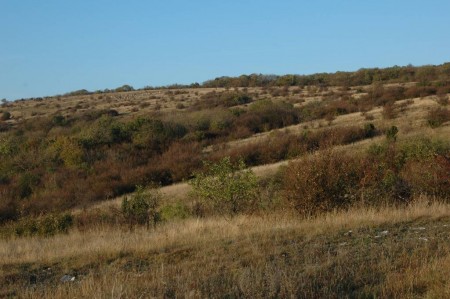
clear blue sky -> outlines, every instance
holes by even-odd
[[[0,98],[13,99],[57,94],[84,88],[90,90],[113,88],[126,84],[139,88],[148,85],[156,86],[177,83],[201,82],[218,76],[257,73],[272,74],[330,72],[341,70],[356,70],[363,67],[383,67],[397,65],[439,64],[450,60],[450,1],[358,0],[277,1],[251,0],[205,1],[167,0],[163,1],[67,0],[0,0]]]

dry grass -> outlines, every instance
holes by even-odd
[[[97,228],[87,232],[72,231],[68,234],[47,238],[13,239],[0,241],[0,258],[3,293],[33,298],[64,298],[81,297],[85,298],[188,297],[196,298],[229,296],[236,297],[369,297],[443,297],[450,292],[448,280],[450,261],[450,206],[436,203],[428,204],[425,198],[406,208],[388,208],[378,209],[356,208],[350,211],[331,213],[317,218],[302,220],[295,216],[284,213],[265,216],[241,216],[229,221],[223,218],[193,219],[162,225],[152,232],[141,229],[132,232],[108,228]],[[65,272],[76,276],[76,283],[59,284],[59,279]],[[379,233],[388,230],[387,235]]]

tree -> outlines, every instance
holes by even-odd
[[[130,226],[130,230],[137,224],[143,225],[144,224],[149,228],[151,222],[154,227],[159,220],[159,211],[160,195],[157,189],[153,188],[149,190],[145,190],[142,186],[137,186],[137,189],[134,195],[129,199],[125,197],[122,203],[122,212],[124,217]]]
[[[201,172],[196,174],[194,179],[189,183],[193,188],[193,195],[212,206],[214,210],[220,213],[232,216],[242,212],[249,212],[255,207],[257,194],[257,179],[254,173],[249,169],[247,169],[242,159],[237,163],[233,164],[228,156],[218,162],[214,164],[205,162],[206,172]]]

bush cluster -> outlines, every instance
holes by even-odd
[[[448,156],[450,149],[450,144],[424,139],[418,139],[398,144],[392,140],[380,145],[374,145],[362,156],[327,151],[301,162],[294,162],[284,169],[282,191],[285,199],[303,215],[313,215],[335,209],[345,208],[358,203],[377,206],[385,204],[406,204],[416,195],[424,194],[445,200],[450,199],[450,160]]]
[[[328,86],[341,86],[345,87],[352,86],[370,85],[377,82],[388,83],[411,82],[418,82],[422,85],[426,85],[433,81],[440,80],[448,80],[450,73],[450,63],[446,63],[436,66],[429,66],[429,65],[417,67],[410,65],[401,67],[399,66],[390,67],[382,69],[378,68],[366,69],[361,69],[355,72],[320,73],[309,75],[285,75],[281,76],[256,74],[246,75],[242,75],[238,77],[221,77],[207,81],[202,84],[203,87],[223,87],[227,88],[234,87],[252,87],[257,86],[261,87],[286,86],[317,86],[321,87]]]
[[[24,218],[17,222],[11,223],[3,228],[2,234],[4,237],[13,235],[21,237],[24,236],[32,236],[36,235],[45,236],[52,236],[59,233],[67,233],[73,224],[73,216],[67,213],[61,214],[51,214],[43,216],[37,217],[30,217]]]

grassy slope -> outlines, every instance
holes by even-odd
[[[215,297],[337,297],[420,297],[441,298],[450,297],[450,205],[429,205],[420,202],[405,209],[386,208],[378,211],[361,208],[308,220],[300,220],[296,216],[283,213],[263,216],[239,217],[229,221],[222,218],[194,219],[165,224],[153,231],[137,230],[131,233],[117,228],[97,228],[83,232],[74,230],[68,234],[47,238],[38,237],[0,241],[0,297],[12,295],[35,298],[108,297],[190,297],[194,298]],[[13,121],[57,113],[68,114],[92,109],[109,108],[118,110],[124,119],[153,111],[157,102],[162,102],[161,112],[177,111],[176,104],[181,102],[187,107],[210,89],[194,89],[185,94],[172,96],[163,91],[146,91],[100,95],[12,103]],[[356,125],[372,122],[378,127],[394,125],[400,127],[400,136],[425,136],[450,138],[449,123],[437,129],[427,128],[425,117],[430,108],[438,106],[432,97],[417,99],[393,120],[383,120],[380,107],[368,112],[375,119],[368,121],[359,113],[339,116],[329,124],[323,119],[287,128],[290,132],[301,133],[307,125],[310,130],[320,130],[326,127]],[[188,189],[186,184],[164,187],[165,199],[184,198]],[[230,148],[262,140],[272,133],[268,132],[226,144]],[[281,163],[256,167],[255,172],[264,175],[273,174]],[[361,150],[377,139],[339,147],[343,150]],[[291,100],[297,105],[318,99],[290,95]],[[66,273],[77,276],[74,283],[60,284],[59,279]],[[260,98],[269,97],[256,88],[248,91],[260,93]],[[388,235],[375,238],[385,229]]]
[[[33,298],[112,297],[116,298],[159,297],[189,297],[194,298],[217,297],[336,297],[418,297],[442,298],[450,296],[450,284],[448,280],[450,273],[450,205],[428,204],[422,200],[407,208],[374,210],[360,209],[325,215],[315,219],[301,220],[294,216],[275,214],[265,216],[239,217],[230,221],[220,218],[196,220],[192,219],[160,226],[155,231],[137,230],[133,232],[102,228],[84,232],[73,231],[67,235],[61,235],[50,238],[17,239],[0,242],[1,285],[2,295],[17,295]],[[77,276],[74,283],[60,283],[59,278],[66,273]]]

